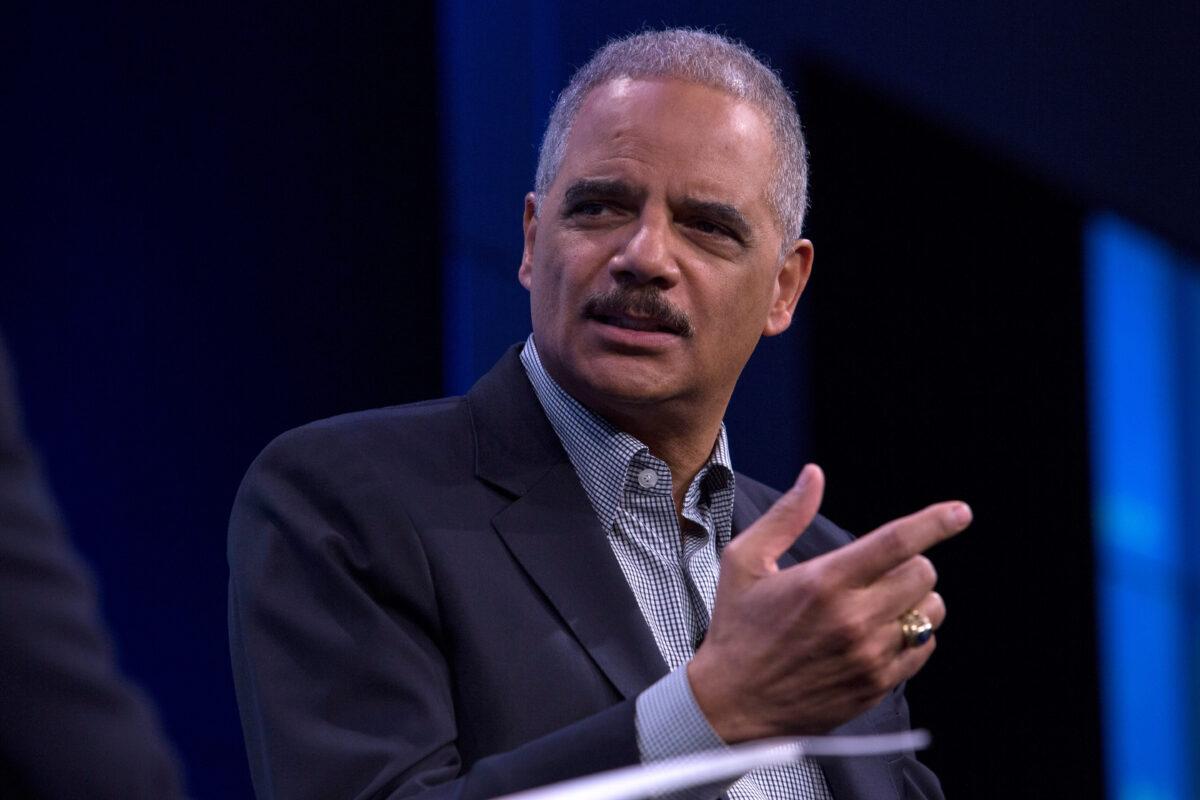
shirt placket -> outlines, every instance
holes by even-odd
[[[698,622],[684,563],[683,543],[671,493],[671,475],[665,464],[644,450],[632,459],[629,466],[623,500],[624,514],[617,515],[628,528],[629,537],[636,548],[643,567],[657,577],[646,586],[645,598],[638,599],[665,661],[672,669],[684,663],[694,655],[695,632]]]

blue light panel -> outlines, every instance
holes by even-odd
[[[1200,492],[1200,445],[1197,438],[1200,367],[1200,269],[1176,256],[1162,243],[1114,216],[1095,217],[1086,229],[1088,345],[1098,608],[1108,788],[1114,800],[1184,800],[1195,796],[1196,719],[1198,643],[1195,624],[1198,594],[1197,497]]]

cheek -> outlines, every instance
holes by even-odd
[[[709,307],[717,310],[712,316],[714,323],[723,333],[724,340],[718,344],[724,349],[743,349],[745,341],[756,342],[766,324],[767,316],[772,304],[774,284],[759,280],[749,283],[745,280],[730,279],[721,283]]]
[[[545,303],[554,303],[556,310],[577,305],[582,297],[589,293],[589,281],[596,276],[592,265],[600,263],[596,247],[589,241],[576,242],[567,237],[562,237],[566,240],[547,245],[545,251],[539,254],[538,263],[540,267],[534,278],[534,287]]]
[[[535,273],[530,287],[531,299],[531,312],[535,327],[548,334],[562,325],[564,320],[569,316],[568,312],[572,302],[567,295],[567,289],[562,271],[550,261],[546,261]]]

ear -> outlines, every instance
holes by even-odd
[[[778,270],[775,280],[775,293],[763,332],[763,336],[773,336],[783,332],[790,326],[796,306],[805,288],[811,273],[814,257],[814,249],[810,240],[800,238],[794,244],[791,250],[785,257]]]
[[[531,287],[532,277],[532,269],[534,248],[537,226],[537,199],[535,193],[531,192],[525,195],[523,220],[524,240],[523,254],[518,274],[519,281],[528,291]]]

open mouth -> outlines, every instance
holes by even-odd
[[[624,287],[617,287],[589,297],[583,308],[583,317],[610,327],[633,332],[655,334],[665,334],[686,338],[693,334],[692,326],[686,314],[674,306],[663,297],[661,292],[642,289],[634,290]]]
[[[679,331],[666,323],[652,318],[636,317],[621,315],[595,315],[591,317],[600,323],[628,330],[647,332],[658,332],[679,335]]]

